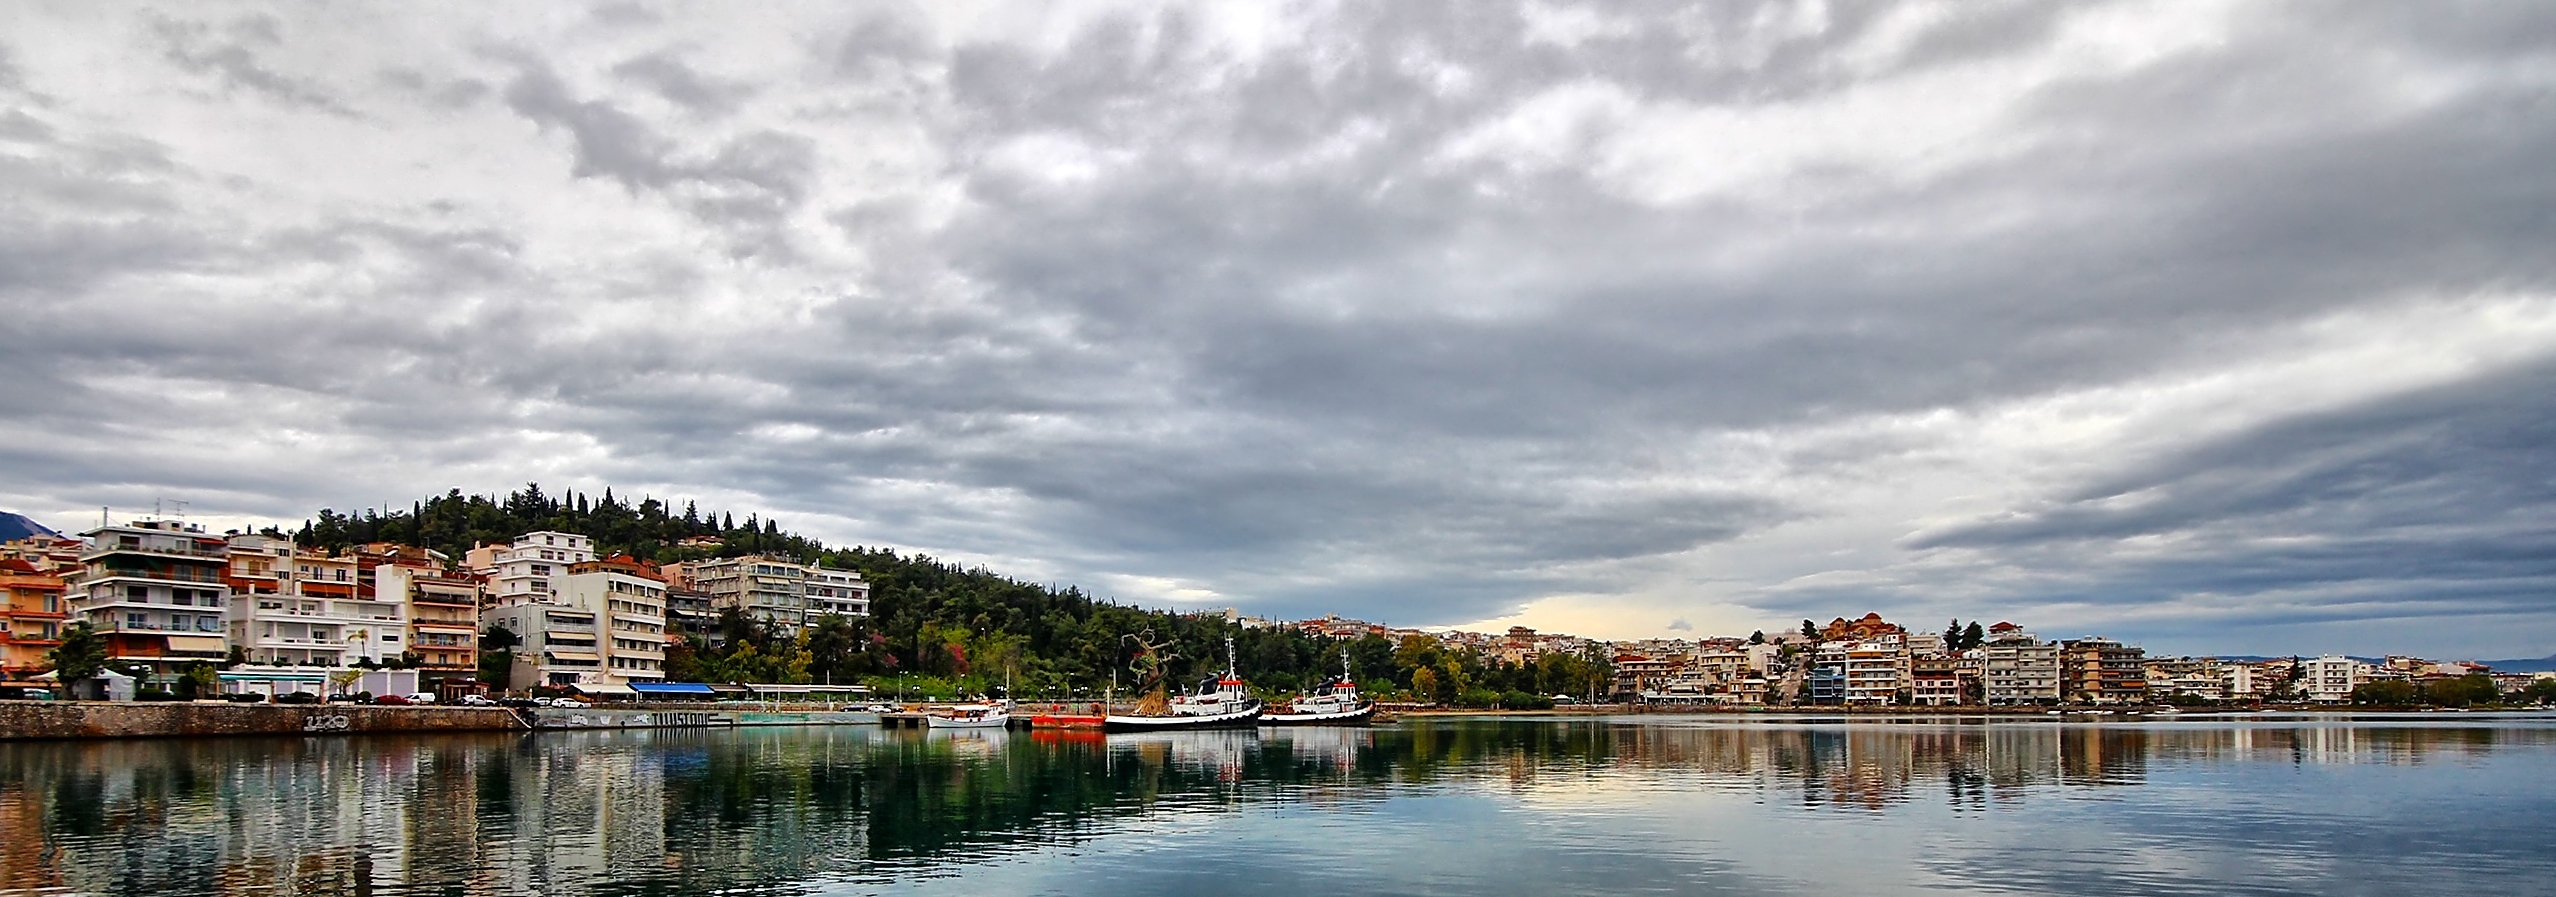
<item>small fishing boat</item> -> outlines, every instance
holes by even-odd
[[[1261,713],[1259,723],[1267,725],[1363,725],[1370,721],[1376,709],[1373,703],[1364,701],[1358,693],[1351,674],[1348,653],[1344,650],[1342,654],[1343,674],[1324,683],[1310,694],[1298,697],[1284,706]]]
[[[1007,726],[1010,718],[1008,708],[1001,704],[986,702],[977,704],[961,704],[932,709],[926,712],[926,726],[931,729],[999,729]]]

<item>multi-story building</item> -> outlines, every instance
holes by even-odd
[[[2153,659],[2146,661],[2144,673],[2152,695],[2158,698],[2175,698],[2196,699],[2215,703],[2228,699],[2227,684],[2216,658],[2181,657],[2168,659]]]
[[[829,569],[761,554],[684,563],[674,578],[708,595],[714,610],[736,609],[787,637],[824,615],[861,616],[869,613],[869,585],[855,573]]]
[[[0,560],[14,559],[27,562],[36,572],[60,575],[74,574],[81,569],[81,557],[87,550],[87,544],[80,539],[45,533],[36,533],[17,539],[0,543]]]
[[[631,681],[663,681],[669,610],[667,586],[662,578],[625,554],[611,558],[572,565],[561,596],[567,603],[595,611],[603,628],[598,644],[608,685],[625,685]]]
[[[1849,706],[1890,706],[1906,703],[1911,683],[1910,657],[1902,637],[1897,635],[1885,635],[1849,644],[1844,649],[1845,703]]]
[[[2346,656],[2326,655],[2321,657],[2300,661],[2300,665],[2304,671],[2297,685],[2300,695],[2306,700],[2319,703],[2342,703],[2350,701],[2352,690],[2372,679],[2373,666]]]
[[[748,617],[767,624],[782,634],[795,634],[807,621],[806,569],[797,563],[759,555],[747,555],[738,557],[705,560],[684,564],[685,576],[692,586],[709,594],[714,611],[737,609]]]
[[[1684,665],[1684,656],[1659,656],[1627,653],[1613,657],[1614,674],[1613,695],[1619,701],[1639,700],[1644,693],[1661,691]]]
[[[1821,642],[1814,648],[1805,683],[1808,704],[1824,706],[1841,706],[1847,704],[1847,647],[1843,642]]]
[[[2061,660],[2065,693],[2070,702],[2098,704],[2139,704],[2148,701],[2148,688],[2144,668],[2144,650],[2098,636],[2062,642]]]
[[[857,572],[831,569],[812,565],[807,570],[805,586],[810,605],[809,612],[811,618],[833,615],[848,617],[868,616],[870,612],[870,586]]]
[[[121,671],[144,671],[149,684],[173,685],[181,667],[199,661],[222,662],[229,651],[223,620],[230,593],[226,583],[227,546],[223,538],[205,534],[201,527],[165,520],[145,520],[121,526],[103,526],[84,534],[90,541],[76,585],[65,592],[70,612],[102,635],[109,663]]]
[[[2010,622],[2001,622],[1987,629],[1987,637],[1981,648],[1984,700],[1993,705],[2056,704],[2062,697],[2059,646],[2039,641],[2033,634]]]
[[[26,559],[0,559],[0,683],[23,683],[52,667],[48,654],[60,644],[60,630],[67,623],[66,584],[61,576],[40,570]]]
[[[2268,697],[2268,680],[2262,675],[2260,666],[2256,663],[2223,661],[2218,665],[2221,681],[2221,692],[2225,700],[2240,701],[2258,701]]]
[[[1917,706],[1953,706],[1967,703],[1968,686],[1975,676],[1961,657],[1952,655],[1911,655],[1911,677],[1910,704]]]
[[[485,580],[489,601],[500,604],[557,597],[558,590],[556,579],[566,575],[570,566],[595,559],[592,538],[583,535],[550,531],[525,533],[506,546],[479,546],[468,553],[465,566]]]
[[[705,646],[717,644],[719,636],[716,623],[716,614],[707,593],[687,585],[677,586],[670,579],[667,592],[669,644],[677,637],[696,645]]]
[[[267,668],[340,668],[359,664],[380,664],[401,660],[407,645],[407,608],[397,599],[359,592],[359,566],[354,556],[337,556],[296,546],[291,539],[278,535],[249,533],[230,536],[227,543],[227,582],[231,590],[226,618],[229,643],[240,648],[250,664]]]
[[[573,687],[590,693],[615,694],[626,691],[631,680],[662,681],[668,592],[663,579],[624,555],[605,561],[583,561],[557,569],[542,590],[520,589],[491,597],[494,604],[482,614],[483,624],[505,627],[519,638],[509,684],[518,689],[536,686]]]
[[[405,605],[408,629],[407,651],[424,681],[444,685],[469,685],[477,670],[480,588],[475,578],[446,568],[433,559],[392,556],[366,570],[373,595]]]

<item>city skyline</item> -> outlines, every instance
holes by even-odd
[[[1564,5],[879,6],[747,9],[619,3],[523,10],[25,3],[0,10],[0,161],[18,195],[0,214],[0,507],[75,532],[108,506],[118,524],[169,498],[215,531],[530,482],[754,512],[823,541],[913,550],[1145,605],[1496,631],[1512,623],[1606,639],[1723,634],[1873,610],[1918,627],[1955,616],[2144,643],[2152,652],[2530,658],[2556,650],[2556,271],[2547,58],[2556,12],[2535,7],[2203,4],[1730,5],[1647,13]]]

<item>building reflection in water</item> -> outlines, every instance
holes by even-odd
[[[2048,794],[2141,785],[2160,764],[2423,764],[2552,738],[2547,727],[2225,721],[2094,725],[1969,719],[1864,721],[1812,720],[1499,722],[1434,720],[1376,729],[1316,729],[1103,736],[1094,733],[892,732],[872,728],[655,731],[353,739],[146,741],[0,744],[0,890],[181,894],[554,894],[809,890],[825,882],[881,882],[1109,834],[1123,821],[1287,802],[1326,808],[1375,803],[1415,789],[1474,788],[1520,791],[1601,784],[1634,789],[1743,793],[1814,810],[1873,811],[1912,801],[1945,800],[1958,812],[1992,812]]]

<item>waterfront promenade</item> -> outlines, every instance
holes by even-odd
[[[877,724],[878,714],[816,706],[749,704],[516,708],[339,704],[283,705],[216,702],[92,702],[0,701],[0,741],[63,739],[176,738],[240,736],[404,734],[554,730]]]

